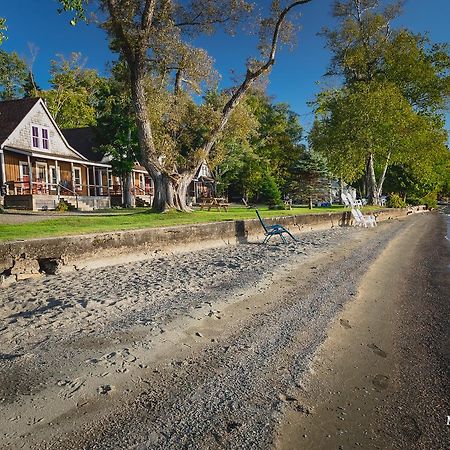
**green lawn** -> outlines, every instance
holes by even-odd
[[[119,211],[115,210],[101,215],[94,215],[87,213],[83,215],[69,215],[52,213],[52,219],[47,219],[35,222],[10,225],[6,224],[0,224],[0,241],[19,240],[44,237],[81,234],[158,227],[232,220],[252,219],[256,218],[255,210],[238,207],[231,207],[227,212],[219,211],[197,211],[190,213],[171,212],[164,214],[153,213],[143,209],[139,209],[131,211]],[[294,208],[290,210],[270,210],[266,207],[257,207],[263,217],[268,217],[302,214],[337,212],[344,211],[341,206],[327,208],[317,208],[310,210],[305,207]]]

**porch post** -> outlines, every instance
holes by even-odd
[[[97,184],[96,173],[96,169],[94,165],[93,168],[93,175],[94,191],[94,196],[97,196]]]
[[[88,166],[86,166],[86,174],[87,190],[87,195],[90,196],[90,186],[89,188],[90,180],[89,171],[90,167]]]
[[[32,190],[33,188],[33,177],[32,168],[31,159],[30,155],[27,156],[29,171],[29,184],[30,194],[34,193],[33,192]]]
[[[110,181],[109,183],[110,177],[109,179],[110,173],[110,171],[107,167],[106,172],[107,188],[107,192],[109,197],[111,196],[110,189]],[[111,179],[111,184],[112,182],[112,177]]]
[[[72,191],[75,192],[76,192],[75,187],[75,183],[74,170],[74,166],[72,161],[71,163],[71,179]]]
[[[6,185],[6,177],[5,164],[4,155],[3,151],[0,151],[0,157],[1,175],[1,183],[2,185]]]
[[[60,197],[60,174],[59,165],[57,160],[55,160],[55,169],[56,173],[57,189],[58,201]]]

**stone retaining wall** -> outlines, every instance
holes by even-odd
[[[0,243],[0,284],[37,276],[41,273],[55,273],[62,270],[71,270],[86,267],[92,267],[148,258],[162,252],[181,252],[201,248],[250,242],[258,242],[263,236],[263,231],[258,219],[219,222],[137,230],[118,231],[95,234],[34,239]],[[287,227],[294,233],[351,225],[350,212],[288,216],[265,219],[268,224],[279,223]],[[379,221],[405,216],[409,212],[405,209],[386,209],[377,212]]]

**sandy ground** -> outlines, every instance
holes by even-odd
[[[306,449],[357,448],[450,449],[450,429],[447,425],[447,416],[450,412],[450,372],[450,280],[448,266],[448,247],[442,239],[446,232],[445,223],[436,224],[436,233],[430,234],[430,227],[420,226],[414,221],[409,224],[409,230],[392,240],[361,281],[356,299],[348,304],[334,322],[325,341],[317,351],[309,372],[296,394],[296,402],[302,405],[301,411],[291,407],[279,432],[278,449]]]
[[[0,448],[98,449],[263,448],[349,448],[357,443],[364,448],[447,448],[448,381],[443,353],[448,347],[448,303],[442,304],[442,289],[448,281],[446,254],[431,251],[442,247],[442,220],[434,213],[386,223],[374,229],[335,229],[302,235],[300,244],[262,246],[249,244],[184,254],[20,282],[0,291]],[[347,425],[337,429],[336,420]]]

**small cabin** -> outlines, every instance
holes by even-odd
[[[42,99],[38,98],[26,98],[0,102],[0,178],[4,206],[17,209],[44,210],[55,209],[61,200],[79,210],[87,210],[107,208],[111,207],[109,179],[111,172],[110,164],[90,160],[71,146],[51,115]]]

